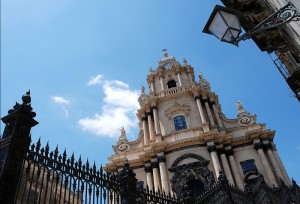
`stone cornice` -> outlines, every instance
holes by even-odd
[[[254,131],[249,131],[243,136],[234,138],[229,135],[221,135],[216,132],[211,131],[206,133],[200,133],[200,136],[191,137],[175,141],[167,143],[165,141],[157,143],[151,143],[147,146],[145,146],[132,150],[133,148],[128,152],[122,155],[115,154],[109,158],[110,162],[107,166],[109,169],[113,169],[118,166],[122,166],[126,160],[129,155],[138,155],[137,159],[130,160],[130,166],[134,167],[137,166],[144,165],[145,162],[150,160],[153,157],[157,158],[157,153],[162,151],[167,152],[171,152],[177,149],[179,150],[185,147],[189,147],[189,145],[192,149],[195,145],[199,145],[205,147],[207,142],[208,141],[212,141],[215,143],[223,144],[227,146],[232,146],[233,148],[237,146],[246,145],[251,144],[254,138],[258,138],[265,139],[272,141],[275,135],[275,131],[267,130],[252,130]],[[129,143],[131,144],[138,143],[138,141],[142,142],[142,137],[135,141]],[[172,134],[167,137],[173,136]]]

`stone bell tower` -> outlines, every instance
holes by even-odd
[[[195,77],[193,67],[184,59],[182,64],[177,61],[175,57],[169,57],[167,51],[163,50],[163,58],[158,61],[157,69],[150,69],[147,79],[150,93],[144,93],[146,88],[142,87],[139,99],[140,108],[137,113],[140,124],[140,131],[137,139],[131,142],[127,140],[125,129],[121,128],[121,134],[117,145],[112,147],[116,153],[109,157],[108,170],[112,172],[120,170],[125,162],[127,160],[143,186],[156,191],[162,191],[182,197],[183,188],[188,188],[194,195],[199,194],[211,188],[218,178],[221,171],[230,183],[244,190],[244,177],[250,172],[262,175],[269,186],[277,186],[281,177],[289,186],[290,180],[276,150],[273,140],[275,132],[266,128],[265,124],[256,124],[256,116],[247,112],[240,101],[237,102],[237,118],[227,119],[222,112],[217,95],[211,91],[210,83],[203,77],[202,73]]]

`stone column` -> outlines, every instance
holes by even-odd
[[[219,128],[223,128],[223,126],[219,116],[217,108],[214,101],[211,99],[212,103],[212,107],[213,107],[214,114],[216,118]]]
[[[191,71],[189,70],[187,70],[188,76],[191,84],[192,82],[193,84],[192,74],[191,76]]]
[[[150,86],[151,92],[155,92],[155,90],[153,81],[151,81]]]
[[[215,126],[214,119],[213,119],[211,111],[208,103],[208,99],[206,98],[204,98],[205,107],[208,114],[209,119],[211,126]]]
[[[164,89],[163,77],[161,73],[159,74],[159,78],[161,86],[161,90],[165,90]]]
[[[151,160],[153,175],[154,187],[154,191],[156,192],[161,191],[161,186],[159,173],[158,168],[158,163],[156,159],[155,160]]]
[[[209,128],[206,121],[204,113],[200,99],[200,96],[198,95],[196,96],[195,97],[195,98],[199,112],[203,128],[204,132],[208,132],[209,130]]]
[[[146,122],[147,124],[146,119],[146,118],[144,115],[142,118],[142,122],[144,137],[144,145],[148,144],[149,137],[148,134],[148,130]]]
[[[162,152],[158,154],[158,160],[160,172],[161,182],[162,187],[162,191],[166,193],[167,194],[171,193],[170,192],[168,179],[167,170],[165,162],[165,157],[163,152]]]
[[[208,150],[211,156],[212,160],[215,173],[216,177],[216,181],[218,179],[220,171],[222,170],[221,167],[218,157],[216,150],[216,146],[214,145],[208,145]]]
[[[225,151],[227,152],[230,164],[234,178],[235,181],[237,186],[242,189],[244,189],[244,185],[239,172],[237,167],[236,162],[233,155],[233,151],[232,149],[229,149]]]
[[[179,86],[182,86],[182,83],[180,75],[180,71],[178,70],[176,73],[178,78],[179,84]]]
[[[150,142],[152,140],[155,140],[153,126],[151,114],[150,109],[149,112],[146,113],[148,118],[148,126],[150,138]]]
[[[157,112],[157,106],[155,105],[153,106],[152,107],[153,115],[154,119],[155,131],[156,134],[160,134],[161,133],[159,125],[159,120]]]
[[[225,175],[227,178],[229,183],[233,185],[234,185],[234,182],[231,172],[228,162],[225,152],[226,151],[222,148],[223,149],[219,149],[220,156],[221,158],[222,164],[224,171]]]
[[[146,163],[145,166],[146,177],[147,185],[150,190],[153,190],[153,185],[152,170],[151,163]]]
[[[268,142],[264,144],[265,147],[270,160],[275,172],[276,176],[277,176],[277,180],[279,180],[279,178],[284,179],[283,175],[278,164],[277,163],[277,162],[274,156],[272,151],[272,147],[270,143]]]
[[[271,185],[273,185],[277,186],[277,183],[275,177],[273,173],[270,165],[268,161],[262,148],[263,148],[263,145],[259,142],[255,142],[254,140],[254,147],[257,151],[261,160],[262,164],[264,168],[264,171],[266,175],[265,175],[268,179]]]
[[[277,162],[277,163],[279,166],[283,175],[283,179],[288,186],[291,185],[291,181],[282,162],[282,160],[281,160],[276,148],[275,144],[272,144],[273,148],[273,154]]]

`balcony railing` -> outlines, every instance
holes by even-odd
[[[180,93],[184,93],[189,91],[191,90],[191,86],[179,86],[181,87],[176,87],[161,91],[158,95],[159,97],[160,98],[171,95]]]

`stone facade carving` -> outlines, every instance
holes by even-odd
[[[206,167],[209,162],[199,155],[191,153],[188,153],[183,155],[176,159],[169,170],[174,173],[174,174],[171,180],[172,188],[173,192],[175,192],[179,198],[182,198],[184,190],[191,190],[194,195],[203,193],[204,191],[210,189],[214,183],[213,175],[211,171]],[[190,158],[196,159],[199,161],[180,165],[178,164],[182,161]]]
[[[117,152],[117,154],[126,152],[130,150],[130,145],[126,137],[126,132],[124,126],[123,126],[119,129],[121,134],[120,135],[116,146],[112,146],[113,149],[116,154]]]

